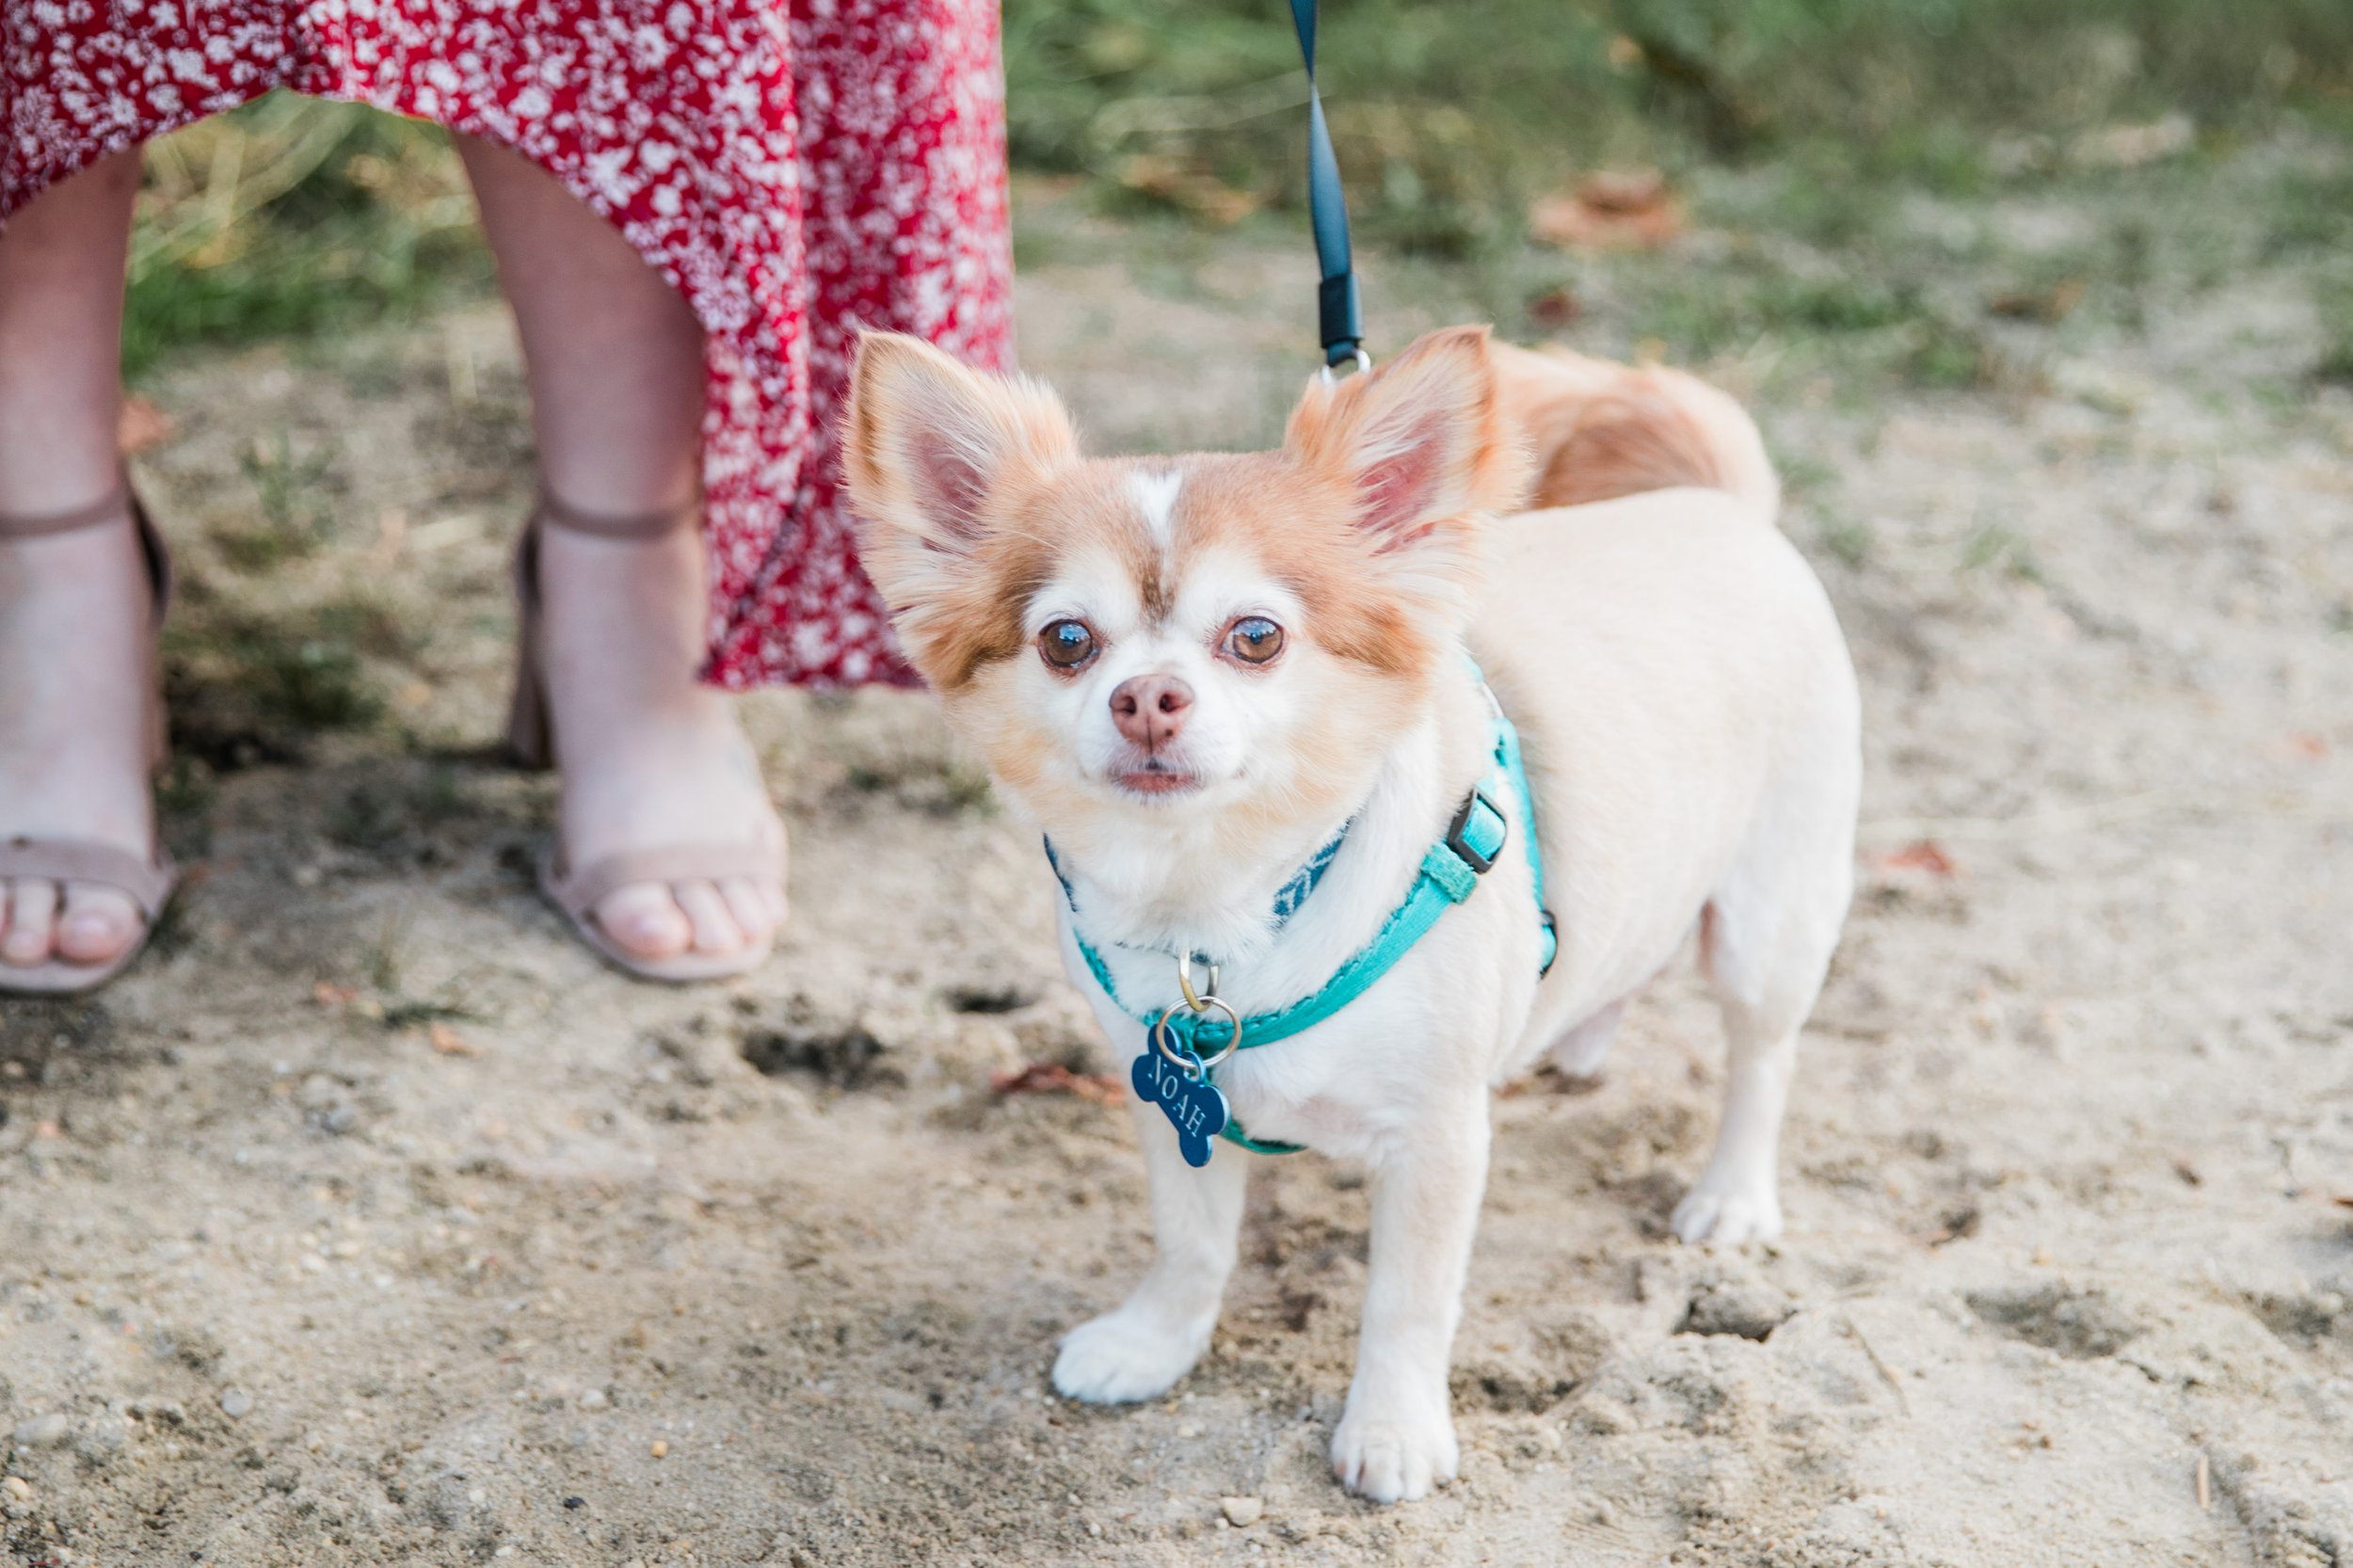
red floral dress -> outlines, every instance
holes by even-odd
[[[281,87],[431,120],[518,148],[604,216],[690,299],[708,333],[705,488],[713,563],[710,678],[727,686],[912,680],[888,634],[882,604],[856,565],[853,527],[839,492],[835,430],[854,330],[862,326],[915,332],[976,363],[1000,369],[1010,355],[1010,264],[996,7],[992,0],[0,0],[0,218],[96,158]]]

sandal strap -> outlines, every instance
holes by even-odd
[[[0,877],[25,877],[62,882],[90,882],[113,888],[128,895],[151,922],[158,916],[177,879],[177,872],[161,849],[146,858],[110,843],[82,839],[21,836],[0,841]]]
[[[34,514],[0,514],[0,539],[23,539],[62,534],[100,524],[120,516],[135,504],[128,480],[119,476],[116,485],[98,500],[80,506],[56,512]]]
[[[127,513],[137,536],[152,591],[152,620],[159,625],[172,595],[173,575],[168,550],[126,472],[120,472],[113,488],[98,500],[79,507],[51,513],[13,515],[0,512],[0,542],[59,535],[103,524]]]
[[[673,506],[632,514],[618,514],[587,510],[566,502],[543,486],[537,499],[537,516],[546,522],[566,530],[609,539],[651,539],[663,536],[700,515],[703,504],[700,494]]]
[[[785,854],[776,846],[700,844],[617,853],[568,870],[560,847],[552,850],[543,869],[542,883],[547,895],[574,921],[585,921],[596,904],[623,887],[644,883],[673,883],[731,879],[779,880],[785,873]]]

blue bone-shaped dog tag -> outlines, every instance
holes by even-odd
[[[1131,1066],[1131,1082],[1140,1098],[1158,1104],[1177,1132],[1181,1155],[1193,1167],[1205,1167],[1211,1158],[1212,1142],[1227,1124],[1229,1114],[1225,1096],[1210,1080],[1188,1075],[1149,1044]]]

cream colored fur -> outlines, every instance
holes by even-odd
[[[1288,460],[1366,472],[1355,432],[1379,431],[1379,458],[1431,483],[1375,490],[1385,563],[1426,548],[1456,578],[1463,523],[1417,511],[1417,499],[1518,480],[1499,445],[1524,431],[1536,460],[1533,494],[1583,500],[1482,520],[1488,584],[1459,605],[1401,586],[1416,627],[1453,644],[1415,679],[1358,676],[1317,651],[1305,599],[1284,588],[1280,518],[1254,553],[1247,527],[1187,560],[1188,520],[1250,508],[1216,458],[1157,460],[1142,513],[1111,536],[1161,538],[1182,592],[1160,620],[1100,578],[1112,555],[1076,546],[1032,618],[1087,611],[1100,617],[1116,669],[1172,669],[1201,687],[1205,783],[1196,800],[1131,808],[1091,772],[1098,686],[1037,671],[1033,651],[1001,657],[946,694],[952,718],[987,749],[1016,800],[1064,843],[1091,938],[1213,939],[1247,959],[1228,967],[1224,994],[1245,1014],[1311,992],[1379,926],[1462,794],[1484,772],[1488,724],[1459,649],[1465,638],[1524,737],[1561,955],[1540,984],[1529,873],[1514,844],[1480,886],[1366,996],[1322,1025],[1226,1062],[1217,1079],[1254,1137],[1300,1143],[1370,1171],[1370,1261],[1357,1368],[1331,1451],[1340,1480],[1378,1501],[1418,1497],[1458,1470],[1447,1370],[1488,1161],[1488,1091],[1550,1052],[1567,1071],[1593,1071],[1624,1003],[1694,935],[1721,1003],[1731,1058],[1717,1148],[1671,1222],[1685,1241],[1739,1244],[1780,1234],[1775,1148],[1795,1052],[1848,906],[1860,765],[1855,679],[1831,607],[1803,561],[1773,527],[1777,489],[1753,424],[1730,399],[1685,376],[1497,348],[1458,332],[1418,345],[1364,389],[1302,406]],[[1151,1178],[1158,1261],[1123,1304],[1071,1332],[1053,1368],[1064,1395],[1105,1402],[1158,1397],[1207,1350],[1235,1252],[1251,1156],[1223,1145],[1204,1171],[1184,1165],[1164,1117],[1147,1105],[1136,1119]],[[1298,772],[1284,740],[1324,708],[1386,702],[1363,746],[1319,751],[1349,775],[1342,805],[1280,811],[1304,787],[1253,785]],[[1305,622],[1291,676],[1232,675],[1201,652],[1194,618],[1269,608]],[[1266,898],[1344,815],[1353,828],[1324,884],[1279,935],[1261,930]],[[920,351],[880,339],[888,376],[862,365],[855,428],[891,438]],[[1064,919],[1064,958],[1123,1064],[1144,1047],[1143,1031],[1093,983]],[[1172,965],[1153,952],[1106,947],[1115,984],[1129,1000],[1169,995]],[[875,488],[858,498],[902,542],[934,525],[882,514],[903,495]],[[919,618],[936,556],[883,588]],[[1089,484],[1084,464],[1033,494],[1042,518],[1064,488]],[[1135,488],[1093,486],[1098,510]]]

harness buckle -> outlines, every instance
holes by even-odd
[[[1482,876],[1492,869],[1509,838],[1509,822],[1501,810],[1479,788],[1474,788],[1465,797],[1447,828],[1444,844],[1464,861],[1475,874]],[[1483,806],[1498,824],[1496,840],[1492,850],[1482,851],[1469,841],[1467,835],[1476,810]]]

